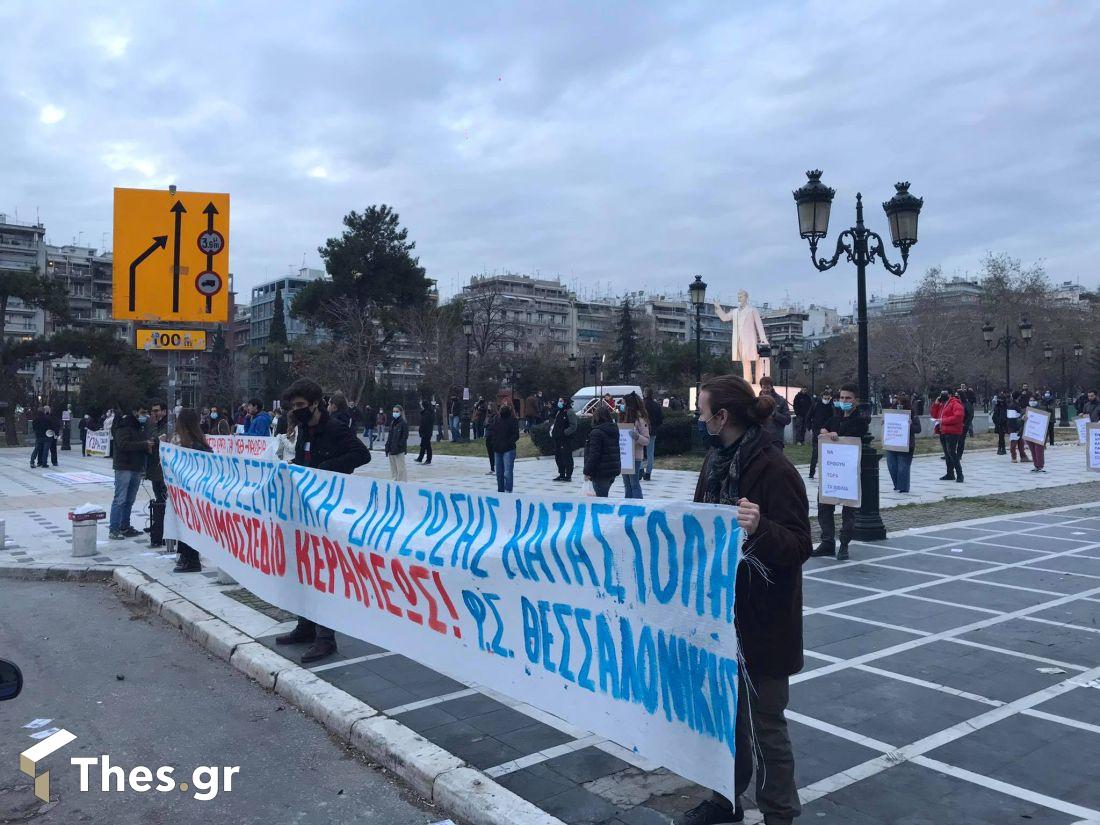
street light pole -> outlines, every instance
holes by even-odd
[[[1011,336],[1009,322],[1005,321],[1005,334],[994,342],[993,333],[995,328],[992,323],[988,322],[983,325],[982,330],[984,340],[990,351],[1003,347],[1005,351],[1005,388],[1007,392],[1011,393],[1012,386],[1011,381],[1011,350],[1015,347],[1023,348],[1029,345],[1032,338],[1033,328],[1026,316],[1022,316],[1018,325],[1019,337]]]
[[[701,312],[702,306],[705,301],[707,285],[700,276],[696,275],[688,288],[690,300],[695,310],[695,330],[696,352],[695,377],[695,410],[697,418],[699,411],[699,396],[701,384]]]
[[[822,273],[836,266],[842,254],[857,267],[858,380],[861,401],[866,405],[870,400],[869,350],[866,282],[866,267],[878,259],[888,272],[900,277],[907,269],[909,249],[917,242],[918,219],[924,201],[909,193],[909,182],[895,183],[896,194],[882,206],[889,221],[892,245],[901,251],[902,264],[890,264],[882,237],[865,227],[861,192],[856,194],[856,224],[838,235],[835,253],[831,259],[817,257],[817,243],[827,235],[831,204],[836,191],[821,183],[821,170],[807,171],[808,182],[793,193],[798,213],[800,236],[808,241],[813,265]],[[863,440],[861,467],[862,504],[856,515],[854,533],[855,539],[870,540],[885,539],[886,531],[879,509],[879,462],[881,457],[873,447],[871,435],[867,434]]]
[[[470,373],[470,361],[471,339],[473,332],[473,321],[467,316],[463,317],[463,333],[465,337],[466,352],[465,356],[465,374],[462,405],[461,432],[461,439],[464,443],[470,440],[471,412]]]

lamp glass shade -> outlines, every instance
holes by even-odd
[[[1021,336],[1025,341],[1029,341],[1032,337],[1033,331],[1032,325],[1026,319],[1022,319],[1019,325],[1019,328]]]
[[[705,297],[707,284],[701,280],[701,276],[696,275],[694,280],[689,286],[689,292],[691,304],[697,306],[702,305],[705,301]]]
[[[463,321],[463,334],[470,337],[473,333],[473,325],[471,320],[464,318]]]
[[[832,200],[836,191],[822,184],[820,179],[822,174],[821,170],[809,170],[807,174],[808,181],[793,193],[797,205],[800,236],[805,239],[819,239],[827,235]]]
[[[1050,360],[1053,355],[1053,351],[1051,345],[1045,345],[1044,347],[1043,354],[1045,359]]]
[[[259,351],[258,359],[261,366],[267,366],[269,362],[269,355],[266,349],[263,349]]]
[[[1083,354],[1083,346],[1080,344],[1075,344],[1073,348],[1073,352],[1074,356],[1080,358]]]
[[[294,354],[293,350],[289,348],[285,348],[283,353],[283,357],[284,363],[289,364],[293,363]]]
[[[896,193],[891,199],[883,204],[883,208],[889,220],[891,239],[893,246],[907,248],[917,243],[918,237],[918,220],[923,202],[923,198],[917,198],[909,192],[909,182],[900,182],[895,184]]]

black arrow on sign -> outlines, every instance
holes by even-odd
[[[219,214],[213,203],[209,202],[207,206],[204,208],[203,213],[207,215],[207,231],[211,233],[214,229],[214,215]],[[206,258],[206,271],[212,271],[213,267],[213,254],[208,252]],[[207,295],[206,298],[206,313],[210,314],[212,310],[212,296]]]
[[[168,240],[166,235],[155,236],[153,244],[149,247],[130,264],[129,271],[129,312],[135,312],[136,288],[136,271],[138,266],[151,255],[155,250],[165,248]]]
[[[170,211],[175,214],[174,231],[173,274],[173,313],[179,313],[180,256],[182,214],[187,212],[181,201],[177,201]]]

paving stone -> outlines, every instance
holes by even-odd
[[[1034,709],[1063,716],[1090,724],[1100,726],[1100,688],[1079,686],[1039,705]]]
[[[1000,587],[989,584],[974,583],[968,580],[958,580],[930,586],[916,591],[914,594],[949,602],[963,606],[979,607],[1004,612],[1009,612],[1036,605],[1057,598],[1046,594]]]
[[[439,706],[458,719],[467,719],[473,716],[477,716],[494,711],[507,708],[507,706],[500,702],[482,694],[475,694],[448,701]]]
[[[879,627],[861,622],[822,614],[811,614],[804,618],[803,626],[804,648],[827,655],[848,658],[865,654],[918,638],[917,634]]]
[[[496,780],[502,785],[523,798],[536,803],[570,789],[579,787],[578,783],[564,777],[544,764],[539,764],[501,776]]]
[[[423,736],[449,752],[468,762],[475,767],[484,769],[505,763],[536,751],[525,752],[517,748],[506,745],[498,739],[484,734],[466,722],[459,721],[442,725],[424,732]]]
[[[979,541],[981,542],[1042,552],[1062,552],[1077,549],[1088,543],[1086,542],[1052,538],[1034,533],[1023,533],[1016,535],[1004,535]]]
[[[1043,559],[1024,565],[1019,569],[1027,569],[1040,568],[1087,576],[1096,576],[1091,580],[1094,588],[1100,586],[1100,555],[1093,557],[1087,557],[1076,555],[1070,555]],[[1100,554],[1100,548],[1095,553]]]
[[[1070,825],[1076,819],[1040,806],[910,763],[904,763],[834,792],[803,807],[802,821],[832,825],[989,825],[1008,825],[1013,822],[1031,825]]]
[[[416,731],[423,732],[437,726],[457,721],[454,716],[441,709],[441,705],[437,704],[402,713],[395,716],[398,721]]]
[[[822,607],[871,595],[868,591],[846,586],[817,578],[803,578],[803,601],[804,607]]]
[[[943,540],[929,537],[927,533],[922,533],[913,535],[898,535],[890,536],[881,546],[893,548],[901,550],[924,550],[944,544]]]
[[[812,718],[828,722],[894,746],[902,746],[986,711],[988,707],[980,703],[874,674],[842,669],[833,673],[792,684],[790,704],[791,709]]]
[[[978,648],[963,648],[949,641],[937,641],[872,662],[875,667],[911,676],[991,699],[1009,702],[1062,681],[1067,674],[1044,674],[1037,671],[1044,665],[1034,661]]]
[[[617,808],[611,803],[583,788],[578,787],[544,799],[540,803],[540,807],[547,812],[562,819],[570,825],[600,825],[617,813]]]
[[[1015,619],[1003,622],[965,634],[961,638],[1033,655],[1061,661],[1088,668],[1100,666],[1100,634],[1081,629],[1048,625]]]
[[[1051,591],[1058,594],[1073,594],[1097,588],[1100,584],[1100,579],[1088,578],[1067,573],[1054,573],[1035,570],[1026,566],[1022,566],[984,573],[970,578],[976,582],[993,582],[1040,590]]]
[[[814,574],[815,578],[835,583],[845,583],[886,590],[926,584],[935,580],[935,576],[913,572],[907,572],[892,570],[883,567],[857,563],[840,566]]]
[[[956,527],[949,529],[923,533],[922,536],[938,539],[943,541],[952,540],[966,540],[978,538],[982,536],[987,536],[998,531],[994,529],[983,527]]]
[[[961,554],[954,554],[950,555],[926,553],[914,553],[898,558],[890,559],[887,563],[895,567],[900,567],[934,575],[947,576],[964,575],[992,567],[994,563],[970,559]]]
[[[1031,614],[1035,618],[1039,618],[1059,622],[1077,624],[1088,627],[1100,628],[1100,603],[1083,599],[1078,599],[1064,604]]]
[[[535,721],[529,716],[511,708],[502,708],[488,713],[467,718],[467,722],[476,729],[491,736],[495,736],[528,727]]]
[[[795,755],[796,786],[804,787],[851,768],[877,756],[879,752],[793,720],[787,723]]]
[[[1025,531],[1025,533],[1033,533],[1058,538],[1095,543],[1100,542],[1100,528],[1091,528],[1076,524],[1062,525],[1047,525]]]
[[[526,754],[542,751],[573,741],[573,737],[551,726],[538,722],[534,722],[520,729],[500,733],[495,736],[498,740]]]
[[[1021,787],[1091,808],[1100,808],[1100,782],[1096,781],[1095,772],[1065,770],[1069,764],[1100,765],[1100,736],[1092,732],[1033,717],[1016,715],[998,722],[930,752],[929,757],[984,774]]]
[[[988,543],[966,542],[957,542],[938,549],[930,550],[929,555],[952,557],[956,556],[999,564],[1009,564],[1032,561],[1042,558],[1038,551],[1027,550],[1020,548],[997,546]]]
[[[880,598],[839,609],[838,614],[855,616],[922,631],[937,633],[987,618],[990,614],[961,607],[955,607],[921,600],[901,595]]]
[[[549,760],[546,765],[571,780],[580,783],[589,782],[604,776],[615,773],[630,767],[628,763],[595,747],[587,747],[580,750]]]

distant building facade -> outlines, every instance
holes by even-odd
[[[310,337],[310,330],[305,322],[292,317],[290,310],[294,297],[308,284],[327,277],[325,271],[315,268],[301,267],[296,273],[267,281],[253,288],[251,295],[249,324],[250,324],[249,342],[252,347],[263,347],[267,342],[274,313],[276,293],[281,290],[288,341],[293,341],[302,338]]]

